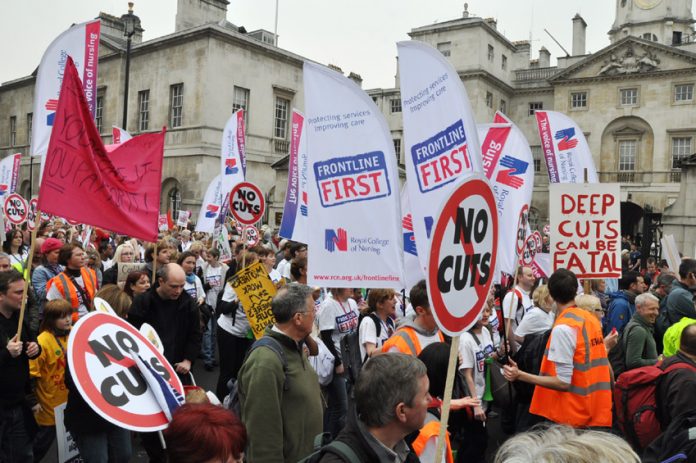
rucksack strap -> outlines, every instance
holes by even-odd
[[[361,461],[355,452],[351,447],[344,443],[340,441],[335,440],[330,443],[324,448],[322,453],[332,453],[340,457],[345,461],[352,463],[361,463]]]
[[[283,390],[285,391],[289,390],[289,382],[288,375],[289,371],[287,359],[283,348],[277,340],[269,336],[264,335],[253,343],[246,355],[244,361],[244,363],[254,349],[261,347],[266,347],[276,353],[280,360],[282,365],[284,376]]]
[[[660,367],[662,370],[664,375],[675,370],[682,369],[688,369],[692,371],[696,371],[696,366],[693,365],[684,361],[680,361],[672,364],[664,368]]]

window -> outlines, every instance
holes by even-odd
[[[637,140],[620,140],[619,143],[619,171],[624,172],[631,172],[635,170],[635,166],[637,149]]]
[[[646,40],[657,42],[658,40],[657,36],[655,34],[651,33],[647,32],[649,33],[644,33],[641,37]]]
[[[536,173],[540,173],[541,171],[542,160],[543,158],[542,147],[540,146],[532,146],[530,147],[532,152],[534,165],[534,172]]]
[[[451,42],[442,42],[437,44],[437,50],[441,52],[443,56],[448,57],[451,55]]]
[[[488,45],[488,54],[487,52],[488,61],[493,62],[494,60],[494,48],[492,45]]]
[[[571,108],[577,109],[580,108],[587,108],[587,92],[571,92]]]
[[[104,95],[97,95],[95,113],[95,121],[97,130],[101,135],[103,127],[103,115],[104,99]]]
[[[530,102],[529,105],[528,115],[534,115],[535,111],[539,110],[543,110],[543,102]]]
[[[182,126],[183,120],[183,83],[170,85],[170,99],[169,122],[170,127],[173,128]]]
[[[176,186],[169,192],[168,196],[169,210],[171,211],[172,217],[175,221],[177,219],[179,210],[181,206],[181,195],[178,186]]]
[[[290,100],[280,97],[276,97],[275,107],[274,128],[274,138],[286,139],[287,135],[288,120],[288,116],[290,104]]]
[[[138,123],[139,131],[144,131],[148,130],[149,126],[149,90],[143,90],[138,93]]]
[[[490,108],[493,108],[493,94],[490,92],[486,92],[486,106]]]
[[[401,160],[401,139],[395,138],[393,141],[394,149],[397,160]]]
[[[692,154],[692,137],[673,137],[672,140],[672,168],[675,169],[679,168],[679,165],[682,160]]]
[[[506,113],[506,100],[502,99],[500,101],[500,106],[499,108],[500,112],[505,113]]]
[[[628,88],[626,89],[620,89],[620,104],[623,106],[632,106],[638,104],[638,88]]]
[[[391,108],[391,113],[397,113],[402,111],[402,108],[401,101],[399,98],[395,98],[390,100]]]
[[[675,102],[691,102],[693,99],[693,92],[694,84],[679,84],[675,86]]]
[[[234,86],[233,103],[233,113],[240,109],[244,109],[244,121],[246,126],[248,126],[248,118],[249,104],[250,90],[245,88]]]
[[[15,146],[16,144],[16,135],[17,123],[16,116],[11,116],[9,121],[10,125],[10,132],[9,130],[10,135],[9,146]]]
[[[502,55],[502,61],[501,66],[502,70],[507,70],[507,57],[506,55]]]
[[[372,99],[375,104],[379,103],[378,102],[378,98],[373,96]]]
[[[33,127],[33,113],[27,113],[27,144],[31,144],[31,139]]]

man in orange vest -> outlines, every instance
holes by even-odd
[[[444,342],[444,337],[438,328],[430,307],[425,280],[420,280],[411,290],[409,294],[411,304],[416,314],[412,321],[407,321],[397,329],[391,337],[385,341],[382,347],[382,352],[399,352],[417,357],[426,346],[438,342]]]
[[[85,266],[85,254],[82,246],[76,243],[64,244],[60,249],[58,257],[58,263],[64,266],[65,270],[47,282],[46,300],[64,299],[71,303],[73,311],[73,321],[77,321],[79,317],[86,315],[93,307],[93,300],[98,287],[97,277],[95,271]]]
[[[520,371],[514,361],[504,367],[504,376],[509,382],[518,380],[536,385],[530,408],[530,413],[544,417],[551,421],[579,428],[594,427],[601,428],[612,427],[612,399],[610,369],[600,323],[594,314],[576,307],[574,302],[578,285],[577,277],[567,269],[559,269],[549,277],[548,285],[550,294],[557,305],[557,318],[548,341],[546,352],[543,357],[539,376]]]

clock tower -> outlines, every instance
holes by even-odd
[[[613,43],[627,36],[635,36],[667,45],[675,45],[683,43],[694,33],[693,26],[694,21],[691,10],[692,0],[616,0],[616,12],[615,21],[609,33],[610,39]]]

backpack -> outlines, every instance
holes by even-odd
[[[298,463],[317,463],[327,453],[333,454],[339,457],[349,463],[361,463],[360,459],[352,448],[345,443],[340,441],[334,440],[326,445],[322,445],[326,440],[331,439],[327,432],[316,436],[314,443],[315,452],[300,460]]]
[[[665,431],[654,441],[649,446],[642,455],[642,463],[684,462],[696,461],[696,439],[693,438],[696,431],[696,413],[693,411],[687,411],[680,415],[672,421]]]
[[[284,375],[283,391],[289,390],[288,367],[288,363],[283,348],[277,340],[269,336],[264,336],[255,341],[249,349],[244,358],[244,364],[252,352],[259,347],[266,347],[275,352],[282,364]],[[237,378],[231,378],[227,384],[229,393],[223,400],[223,407],[229,409],[241,418],[241,404],[239,396],[239,382]]]
[[[376,327],[376,336],[379,340],[381,333],[381,321],[376,313],[373,312],[366,315],[360,315],[357,329],[341,338],[340,344],[341,358],[347,380],[351,384],[355,384],[362,366],[368,358],[363,358],[360,351],[359,330],[360,323],[366,318],[371,318]],[[393,323],[390,318],[387,318],[387,323]]]
[[[627,342],[629,329],[625,329],[619,337],[616,345],[608,352],[608,359],[613,371],[615,379],[617,378],[626,371],[626,344]],[[632,325],[631,329],[639,325]]]
[[[664,375],[672,371],[682,368],[687,368],[696,372],[696,367],[684,362],[677,362],[663,369],[662,366],[652,365],[625,371],[616,381],[614,388],[614,408],[616,415],[616,422],[630,444],[639,450],[643,449],[658,437],[662,431],[661,425],[658,415],[657,399],[656,395],[658,381]]]
[[[548,329],[542,333],[529,334],[525,336],[522,344],[518,351],[513,355],[513,359],[517,364],[520,370],[531,374],[538,375],[540,370],[544,354],[552,329]],[[517,394],[516,396],[519,403],[529,404],[531,402],[535,387],[533,384],[525,383],[521,381],[515,381],[513,384]]]

